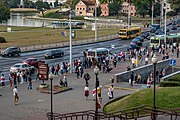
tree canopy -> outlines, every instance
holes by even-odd
[[[180,0],[169,0],[169,3],[171,3],[171,6],[173,10],[174,10],[176,14],[179,14],[180,12]]]
[[[10,19],[10,10],[6,4],[5,6],[5,3],[1,1],[0,2],[0,23],[7,22],[8,19]]]

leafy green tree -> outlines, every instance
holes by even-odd
[[[10,0],[8,1],[9,3],[10,8],[18,8],[19,6],[18,5],[20,4],[20,0]]]
[[[159,16],[160,14],[160,6],[159,2],[157,2],[155,3],[155,0],[132,0],[132,3],[135,5],[137,14],[138,14],[144,17],[146,15],[147,15],[151,16],[152,14],[152,9],[151,11],[152,5],[152,3],[153,1],[155,6],[154,7],[154,16]]]
[[[75,5],[81,0],[67,0],[66,5],[72,9],[75,9]]]
[[[180,0],[169,0],[169,3],[171,3],[171,8],[175,11],[176,15],[180,13]]]
[[[102,12],[101,13],[101,8],[99,7],[97,7],[97,16],[100,16]],[[95,12],[93,14],[95,17]]]
[[[116,16],[120,10],[121,8],[121,1],[119,0],[115,0],[112,2],[108,3],[109,11],[109,15],[112,16]]]
[[[7,22],[8,19],[10,19],[10,10],[7,5],[4,4],[4,2],[0,1],[0,23]]]

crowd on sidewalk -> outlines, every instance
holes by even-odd
[[[111,70],[116,69],[118,65],[122,65],[123,62],[129,62],[129,64],[127,67],[127,71],[131,71],[130,70],[143,65],[147,65],[153,56],[155,52],[161,56],[162,56],[162,60],[167,59],[169,58],[169,54],[170,52],[174,54],[176,53],[176,56],[178,59],[179,55],[179,46],[165,46],[163,45],[159,47],[158,51],[155,50],[154,47],[150,50],[146,45],[146,47],[142,47],[138,50],[127,49],[127,51],[121,51],[117,53],[112,53],[114,54],[110,57],[103,55],[98,58],[88,58],[85,53],[83,58],[81,58],[75,59],[73,63],[73,68],[72,70],[75,75],[76,73],[76,78],[79,79],[84,79],[85,85],[84,91],[89,91],[89,81],[91,77],[87,71],[87,69],[93,69],[96,65],[99,69],[99,71],[105,74],[111,72]],[[6,80],[4,74],[2,74],[0,79],[1,81],[1,86],[5,86],[6,81],[9,81],[10,87],[15,86],[16,86],[21,83],[26,82],[27,84],[27,90],[32,89],[32,83],[31,72],[27,70],[22,70],[24,71],[18,71],[15,73],[10,72],[8,78],[10,79]],[[53,73],[55,75],[59,76],[59,84],[62,86],[68,87],[68,75],[67,77],[70,68],[70,64],[67,62],[63,62],[58,64],[50,66],[49,68],[49,72]],[[134,73],[132,72],[130,79],[130,85],[132,85],[135,83],[142,83],[140,74]],[[147,87],[150,87],[153,82],[153,73],[150,73],[147,79],[144,83],[147,83]],[[165,75],[165,71],[164,69],[160,71],[158,71],[155,73],[158,77],[157,82],[159,82],[159,78]],[[110,85],[112,89],[108,88],[108,94],[109,98],[113,98],[113,85]],[[102,87],[98,84],[98,89],[97,94],[98,92],[98,98],[101,99],[101,93],[98,91],[101,91]],[[87,98],[89,94],[88,92],[85,92],[85,97]],[[36,80],[38,80],[38,71],[37,73]],[[98,100],[101,101],[103,100]]]

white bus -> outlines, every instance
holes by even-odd
[[[92,58],[100,58],[102,56],[109,57],[110,58],[112,54],[109,49],[105,48],[96,48],[92,49],[88,49],[87,52],[87,57]]]

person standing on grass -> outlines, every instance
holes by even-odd
[[[14,102],[14,103],[16,106],[19,100],[19,98],[17,86],[15,86],[13,90]]]

